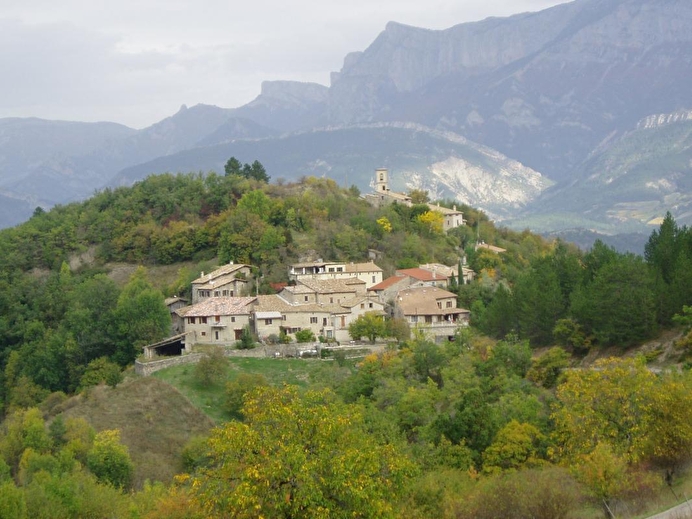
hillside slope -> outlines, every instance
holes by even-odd
[[[170,482],[175,474],[181,472],[180,455],[183,447],[190,438],[207,433],[214,425],[206,415],[196,408],[176,389],[162,381],[151,377],[130,379],[113,389],[105,386],[94,387],[87,395],[83,394],[73,397],[63,404],[65,417],[83,417],[98,431],[109,429],[120,429],[123,443],[128,446],[130,454],[135,465],[134,486],[139,489],[146,479]]]

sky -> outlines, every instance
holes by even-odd
[[[365,50],[390,21],[432,29],[444,29],[460,23],[544,9],[566,0],[325,0],[243,0],[121,0],[105,2],[101,0],[0,0],[0,117],[37,117],[46,119],[80,121],[110,121],[141,129],[177,112],[181,105],[209,104],[229,108],[241,106],[259,95],[263,80],[312,81],[328,86],[331,71],[339,71],[348,52]]]

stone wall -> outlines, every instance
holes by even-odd
[[[135,360],[135,373],[141,376],[148,376],[155,372],[175,365],[195,363],[199,361],[202,358],[203,354],[199,353],[194,353],[173,357],[165,358],[158,360],[154,360],[143,362],[139,360]]]

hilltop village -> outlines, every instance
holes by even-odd
[[[470,310],[458,307],[457,294],[447,289],[470,283],[474,278],[474,272],[460,261],[455,265],[425,263],[413,268],[397,269],[393,275],[383,280],[383,270],[372,260],[361,263],[318,259],[291,264],[288,268],[288,283],[275,284],[276,294],[267,295],[251,294],[256,266],[231,262],[199,277],[191,283],[191,301],[178,297],[166,298],[166,305],[171,313],[173,337],[144,348],[145,357],[150,359],[157,355],[189,353],[196,345],[213,345],[231,347],[241,340],[246,330],[263,344],[302,342],[305,337],[325,343],[338,344],[361,338],[353,336],[350,325],[367,313],[382,320],[386,317],[402,320],[409,328],[415,328],[434,341],[453,340],[457,327],[469,325]],[[411,207],[413,203],[411,195],[390,191],[388,169],[380,168],[375,171],[374,192],[362,197],[377,208],[394,202]],[[461,210],[444,208],[438,204],[430,207],[439,217],[444,232],[465,224]],[[377,258],[377,250],[369,253]]]

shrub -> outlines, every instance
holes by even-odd
[[[296,341],[300,343],[312,342],[316,340],[314,333],[309,329],[303,329],[295,333]]]

